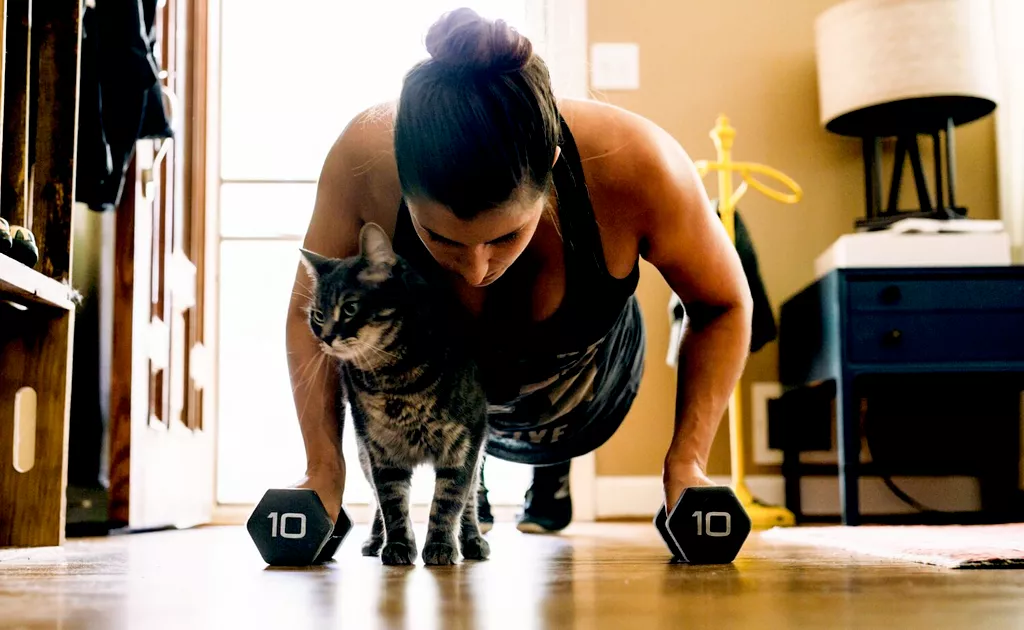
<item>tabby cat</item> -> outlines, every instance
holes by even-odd
[[[346,259],[327,258],[302,249],[302,258],[315,286],[309,309],[309,324],[325,353],[338,359],[344,400],[350,403],[361,466],[378,500],[370,536],[361,549],[366,556],[380,555],[384,565],[414,564],[417,550],[409,515],[409,491],[413,469],[422,463],[434,466],[436,481],[422,558],[426,565],[454,564],[458,556],[457,537],[463,558],[483,560],[489,556],[489,546],[479,531],[475,493],[487,428],[486,399],[478,381],[477,368],[456,329],[452,314],[408,263],[395,253],[385,231],[371,222],[360,231],[360,254]]]

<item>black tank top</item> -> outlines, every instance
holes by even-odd
[[[559,229],[563,240],[566,281],[564,298],[554,314],[540,322],[525,321],[515,327],[496,327],[477,334],[478,359],[489,403],[490,438],[487,452],[504,459],[536,464],[561,462],[596,448],[614,432],[634,398],[642,372],[644,348],[643,324],[634,294],[639,278],[639,260],[626,278],[618,279],[609,273],[578,150],[566,122],[562,119],[561,157],[553,167],[553,182],[557,199]],[[404,201],[399,208],[394,237],[395,250],[428,278],[444,273],[415,232]]]

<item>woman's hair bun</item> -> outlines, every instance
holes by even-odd
[[[426,37],[426,48],[434,60],[454,68],[478,72],[504,72],[522,69],[533,56],[533,48],[529,39],[519,33],[502,19],[493,21],[483,18],[470,8],[461,8],[445,14],[431,26]]]

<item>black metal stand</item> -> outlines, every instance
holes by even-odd
[[[930,133],[933,142],[935,178],[935,201],[933,205],[922,165],[917,132],[897,135],[893,173],[886,207],[882,208],[882,172],[881,139],[877,136],[863,137],[863,155],[865,172],[866,216],[856,221],[856,228],[871,230],[885,229],[894,222],[911,217],[947,220],[965,218],[968,209],[956,206],[955,195],[956,168],[955,163],[954,122],[949,118],[945,130],[945,179],[943,175],[942,145],[939,128]],[[919,209],[900,211],[898,207],[904,164],[908,158],[911,164],[919,203]],[[944,178],[946,191],[945,200],[943,186]]]

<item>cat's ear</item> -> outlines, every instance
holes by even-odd
[[[325,257],[300,247],[301,259],[311,279],[315,282],[319,280],[319,278],[333,270],[334,262],[331,258]]]
[[[362,255],[367,258],[370,263],[375,265],[380,264],[391,266],[396,264],[397,258],[387,234],[380,226],[374,223],[366,223],[360,233],[360,250]]]

